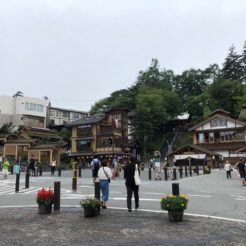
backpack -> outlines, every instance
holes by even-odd
[[[98,159],[94,159],[93,162],[93,169],[99,169],[99,160]]]

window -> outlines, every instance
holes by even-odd
[[[199,133],[198,136],[198,143],[204,143],[204,134],[203,133]]]
[[[226,126],[227,125],[227,121],[225,119],[219,118],[218,118],[211,120],[210,124],[211,126],[212,127],[219,127]]]
[[[220,132],[220,141],[240,141],[244,140],[244,137],[243,132],[230,131],[226,131],[224,132]]]
[[[56,111],[54,110],[50,110],[50,116],[55,116],[56,115]]]
[[[209,142],[214,142],[215,140],[214,136],[214,132],[210,132],[209,135]]]
[[[70,113],[66,111],[62,111],[62,117],[69,117],[70,115]]]
[[[31,111],[42,112],[43,112],[44,108],[44,106],[40,104],[31,103],[27,102],[25,102],[25,110]]]
[[[77,113],[73,112],[72,115],[73,118],[78,119],[79,117],[79,113]]]

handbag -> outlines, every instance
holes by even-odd
[[[103,166],[103,170],[108,179],[109,184],[110,183],[110,179],[104,169],[104,168]]]
[[[140,178],[137,164],[135,165],[134,180],[136,185],[138,186],[142,183],[141,182]]]

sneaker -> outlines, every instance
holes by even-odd
[[[102,209],[107,209],[107,207],[106,206],[102,206]]]
[[[135,208],[136,211],[139,207],[139,205],[136,205]]]
[[[132,212],[132,209],[128,209],[128,212]]]

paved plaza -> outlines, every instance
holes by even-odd
[[[92,245],[201,245],[246,245],[246,213],[246,188],[241,186],[234,171],[232,180],[226,180],[224,171],[214,170],[211,175],[202,175],[185,178],[178,180],[181,192],[189,195],[189,204],[184,216],[184,222],[178,223],[169,223],[166,211],[160,210],[160,195],[170,193],[173,181],[148,181],[147,172],[142,173],[142,184],[140,188],[140,209],[129,214],[126,208],[126,197],[123,179],[113,180],[110,185],[110,199],[108,203],[108,209],[102,210],[100,215],[95,218],[84,218],[82,208],[78,205],[81,198],[94,195],[94,188],[89,170],[78,181],[78,192],[71,192],[71,173],[65,171],[62,177],[50,177],[48,173],[41,177],[30,177],[30,189],[23,189],[24,183],[24,174],[21,179],[21,188],[19,193],[14,193],[15,177],[10,175],[8,180],[0,180],[0,228],[1,236],[0,245],[9,246],[45,245],[49,246],[58,245]],[[59,214],[43,215],[38,214],[35,199],[37,190],[43,186],[52,186],[55,180],[60,180],[62,185],[61,194],[61,210]]]
[[[0,209],[1,225],[0,224],[1,236],[0,245],[5,245],[25,246],[29,245],[38,246],[44,245],[49,246],[61,245],[62,246],[69,245],[73,246],[84,245],[118,245],[184,245],[182,246],[212,245],[216,246],[221,245],[246,245],[246,223],[224,221],[213,219],[184,216],[184,222],[177,223],[169,222],[166,213],[155,213],[136,211],[129,213],[125,210],[108,209],[101,211],[100,215],[94,218],[84,218],[82,208],[63,208],[60,214],[42,215],[37,214],[37,208],[16,208],[14,209]]]

